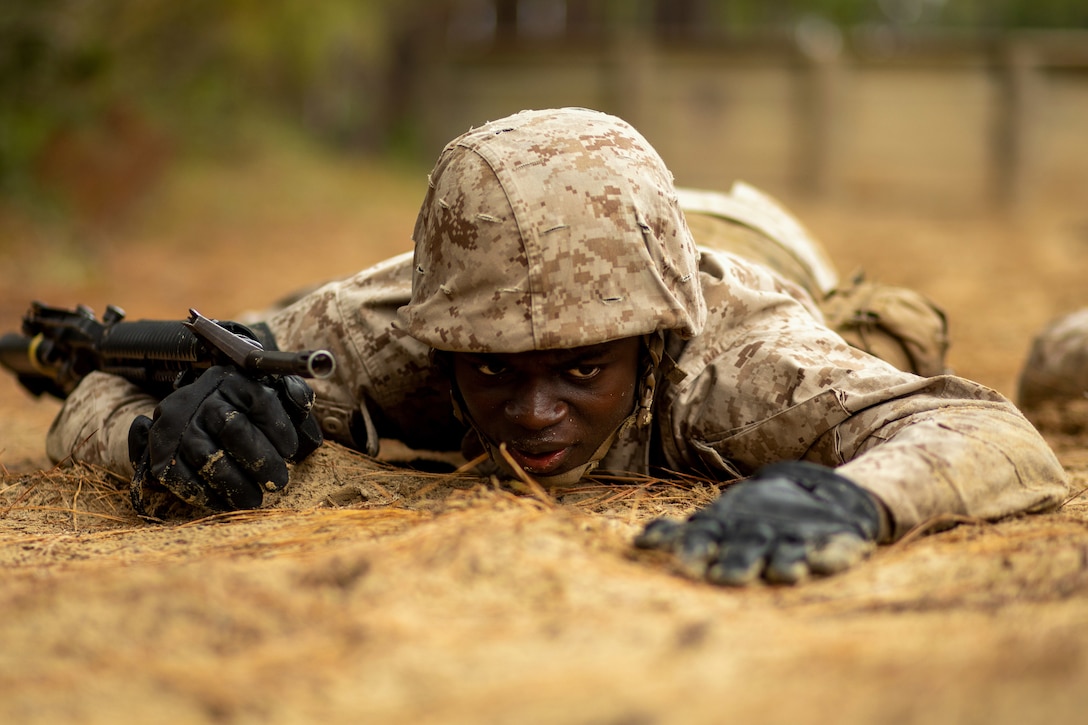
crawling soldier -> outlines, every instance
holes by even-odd
[[[878,542],[891,542],[930,517],[946,514],[991,518],[1054,507],[1067,491],[1065,474],[1047,445],[1013,405],[986,387],[942,372],[934,360],[893,365],[848,343],[825,323],[820,307],[838,282],[796,222],[766,197],[745,185],[720,195],[686,194],[690,227],[668,169],[644,138],[618,118],[580,108],[524,112],[471,130],[444,148],[431,175],[414,232],[416,250],[305,295],[256,326],[257,334],[285,349],[328,348],[340,363],[333,378],[312,382],[313,397],[299,380],[276,391],[226,368],[213,368],[157,404],[125,381],[94,373],[69,397],[48,437],[51,457],[76,456],[130,475],[135,468],[191,503],[222,509],[259,506],[263,492],[287,485],[287,460],[299,460],[321,440],[304,420],[319,422],[324,436],[373,455],[381,438],[399,439],[412,447],[487,455],[487,465],[509,475],[528,475],[545,487],[569,484],[594,471],[647,473],[681,471],[739,481],[686,521],[655,520],[638,538],[637,545],[675,551],[688,571],[718,583],[791,582],[848,568]],[[719,247],[741,246],[745,239],[786,252],[760,265],[737,253],[697,245],[691,229]]]

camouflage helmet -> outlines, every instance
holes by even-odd
[[[1053,320],[1033,338],[1029,354],[1019,377],[1017,391],[1017,403],[1023,409],[1033,409],[1046,405],[1066,405],[1070,403],[1081,403],[1088,398],[1088,308],[1082,308]]]
[[[399,310],[400,325],[410,335],[436,349],[457,352],[505,353],[577,347],[673,329],[686,338],[700,333],[707,314],[698,277],[696,248],[679,206],[671,174],[650,144],[630,125],[616,117],[585,109],[568,108],[522,112],[469,131],[446,145],[432,173],[414,231],[414,270],[411,302]]]

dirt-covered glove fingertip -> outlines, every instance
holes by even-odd
[[[665,518],[659,518],[650,521],[634,539],[634,544],[637,548],[646,549],[658,549],[672,546],[683,526],[680,522]]]

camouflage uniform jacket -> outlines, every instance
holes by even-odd
[[[658,384],[651,427],[627,429],[601,462],[600,471],[650,472],[656,467],[732,478],[779,459],[804,459],[832,466],[880,498],[892,516],[892,539],[932,517],[947,514],[992,518],[1057,506],[1068,490],[1064,471],[1042,438],[1010,402],[982,385],[949,375],[920,378],[851,347],[825,325],[812,298],[804,289],[767,268],[728,253],[702,249],[700,275],[709,314],[705,330],[691,341],[668,336],[665,347],[676,368]],[[407,253],[344,280],[327,284],[270,316],[266,321],[282,349],[327,348],[338,357],[336,376],[313,384],[319,398],[314,410],[328,438],[376,453],[379,437],[399,439],[416,448],[456,450],[466,429],[454,418],[448,385],[426,346],[395,326],[397,309],[410,299],[412,259]],[[149,414],[156,402],[123,381],[96,373],[86,379],[67,401],[48,437],[48,452],[57,461],[71,454],[128,475],[127,431],[135,414]]]

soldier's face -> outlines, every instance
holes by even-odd
[[[544,476],[558,475],[587,463],[605,440],[634,409],[640,353],[640,338],[627,338],[601,344],[564,350],[498,354],[456,353],[452,355],[453,373],[468,411],[482,433],[495,444],[506,443],[509,453],[527,472]]]

